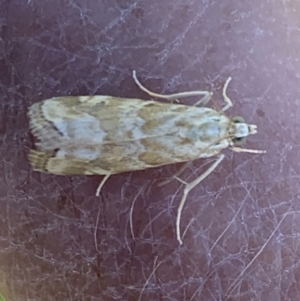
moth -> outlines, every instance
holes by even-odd
[[[206,172],[190,183],[183,182],[177,175],[173,177],[185,184],[182,200],[178,208],[176,223],[177,240],[182,244],[180,232],[180,216],[188,193],[215,169],[225,157],[220,151],[228,147],[237,152],[263,153],[264,151],[244,149],[237,147],[248,135],[257,133],[256,125],[248,124],[240,117],[229,118],[223,112],[232,106],[232,102],[226,94],[226,90],[231,78],[227,80],[223,88],[223,94],[225,105],[221,112],[203,106],[211,99],[213,93],[208,91],[192,91],[167,95],[157,94],[146,89],[139,81],[134,70],[133,77],[136,84],[150,96],[164,99],[173,100],[189,96],[201,96],[202,98],[193,106],[175,103],[165,103],[152,100],[143,100],[135,98],[124,98],[106,95],[88,96],[68,96],[51,98],[32,105],[29,109],[28,113],[30,128],[37,141],[35,144],[36,150],[30,150],[29,159],[32,168],[37,171],[61,175],[101,175],[105,176],[97,190],[97,196],[105,182],[111,175],[156,167],[176,163],[192,161],[196,159],[217,156],[217,160]]]

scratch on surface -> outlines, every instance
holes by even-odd
[[[271,234],[267,240],[261,248],[254,257],[244,269],[238,276],[234,281],[229,287],[225,293],[226,298],[225,301],[229,299],[230,298],[230,294],[235,290],[242,280],[242,278],[247,270],[251,267],[255,260],[256,260],[266,247],[276,232],[279,228],[283,221],[285,220],[286,216],[291,214],[295,212],[289,212],[288,210],[288,212],[284,214],[282,218]],[[290,211],[291,207],[291,205],[289,209]]]
[[[146,281],[141,291],[138,301],[141,301],[142,295],[151,278],[155,273],[158,267],[161,265],[162,261],[160,262],[156,265],[156,262],[158,257],[156,256],[155,260],[154,261],[154,265],[153,270]]]

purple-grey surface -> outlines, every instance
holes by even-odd
[[[230,0],[169,1],[81,0],[0,0],[0,95],[1,113],[0,224],[0,293],[8,300],[46,301],[51,300],[93,301],[130,300],[240,300],[300,300],[300,247],[299,152],[300,50],[300,2],[285,0],[246,1]],[[183,210],[181,226],[184,244],[180,247],[176,239],[175,223],[177,209],[184,186],[175,181],[159,188],[159,183],[179,170],[180,165],[117,175],[110,178],[103,188],[99,198],[94,195],[102,176],[61,177],[32,171],[27,160],[27,152],[33,145],[33,139],[29,131],[26,111],[31,104],[50,97],[68,95],[107,94],[123,97],[148,98],[133,82],[131,73],[134,68],[145,87],[159,93],[171,93],[188,90],[205,89],[215,91],[214,101],[209,105],[221,105],[221,88],[227,78],[232,77],[228,92],[234,103],[227,115],[242,115],[247,121],[258,125],[258,134],[250,137],[244,147],[267,150],[267,154],[257,155],[225,151],[226,158],[213,173],[191,192]],[[194,178],[211,165],[211,160],[201,160],[192,163],[182,176],[185,181]]]

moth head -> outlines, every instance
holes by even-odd
[[[246,140],[248,135],[254,134],[257,133],[257,126],[255,125],[251,125],[247,124],[243,118],[239,116],[237,116],[231,119],[234,124],[234,137],[232,140],[233,144],[235,145],[239,145],[243,144]]]

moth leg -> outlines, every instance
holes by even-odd
[[[211,99],[213,95],[213,92],[210,92],[202,98],[193,105],[194,106],[205,106]]]
[[[208,92],[210,93],[206,95],[195,103],[195,104],[192,105],[194,106],[199,106],[204,107],[211,99],[213,94],[212,92]],[[174,99],[174,100],[172,99],[171,103],[178,102],[176,103],[180,103],[178,99]]]
[[[174,175],[163,181],[158,184],[158,187],[161,187],[171,182],[172,180],[177,179],[178,179],[178,177],[188,166],[191,162],[188,162],[184,164],[185,165],[181,167]]]
[[[96,196],[99,196],[102,188],[103,188],[103,187],[105,183],[109,178],[111,175],[112,174],[109,174],[105,175],[105,176],[100,183],[96,191]]]
[[[233,106],[233,104],[231,100],[227,95],[228,94],[226,94],[229,83],[230,82],[232,78],[230,76],[226,81],[223,88],[222,95],[226,104],[223,108],[222,110],[223,112],[227,110],[228,109]]]
[[[231,147],[229,148],[235,152],[243,152],[247,153],[260,154],[266,153],[266,151],[264,150],[259,150],[249,149],[237,147],[232,146],[234,147]]]
[[[209,93],[199,100],[194,104],[192,105],[195,106],[199,106],[204,107],[211,99],[213,94],[214,93],[210,92]],[[174,99],[174,100],[172,99],[171,103],[178,102],[176,103],[180,103],[178,99]]]
[[[203,180],[214,171],[224,158],[224,154],[221,154],[211,167],[206,170],[203,174],[193,181],[189,183],[186,182],[177,177],[175,178],[179,181],[185,185],[183,196],[181,200],[177,210],[176,227],[176,231],[177,239],[180,245],[183,243],[181,238],[180,229],[180,223],[182,210],[189,192],[195,187]]]
[[[137,78],[135,69],[132,74],[133,78],[135,82],[139,87],[140,89],[149,95],[154,97],[166,99],[170,100],[180,98],[192,96],[195,96],[204,95],[203,98],[198,101],[195,105],[197,105],[203,102],[207,103],[211,98],[213,94],[213,92],[205,91],[194,91],[184,92],[166,95],[159,94],[152,92],[143,86]]]
[[[166,180],[158,184],[159,187],[163,186],[167,184],[173,180],[174,179],[178,179],[178,177],[191,163],[191,161],[190,161],[186,163],[173,175],[173,176]],[[204,152],[209,149],[210,146],[207,147],[207,148],[202,151]],[[199,155],[198,159],[200,157]],[[213,145],[212,143],[211,145]]]

